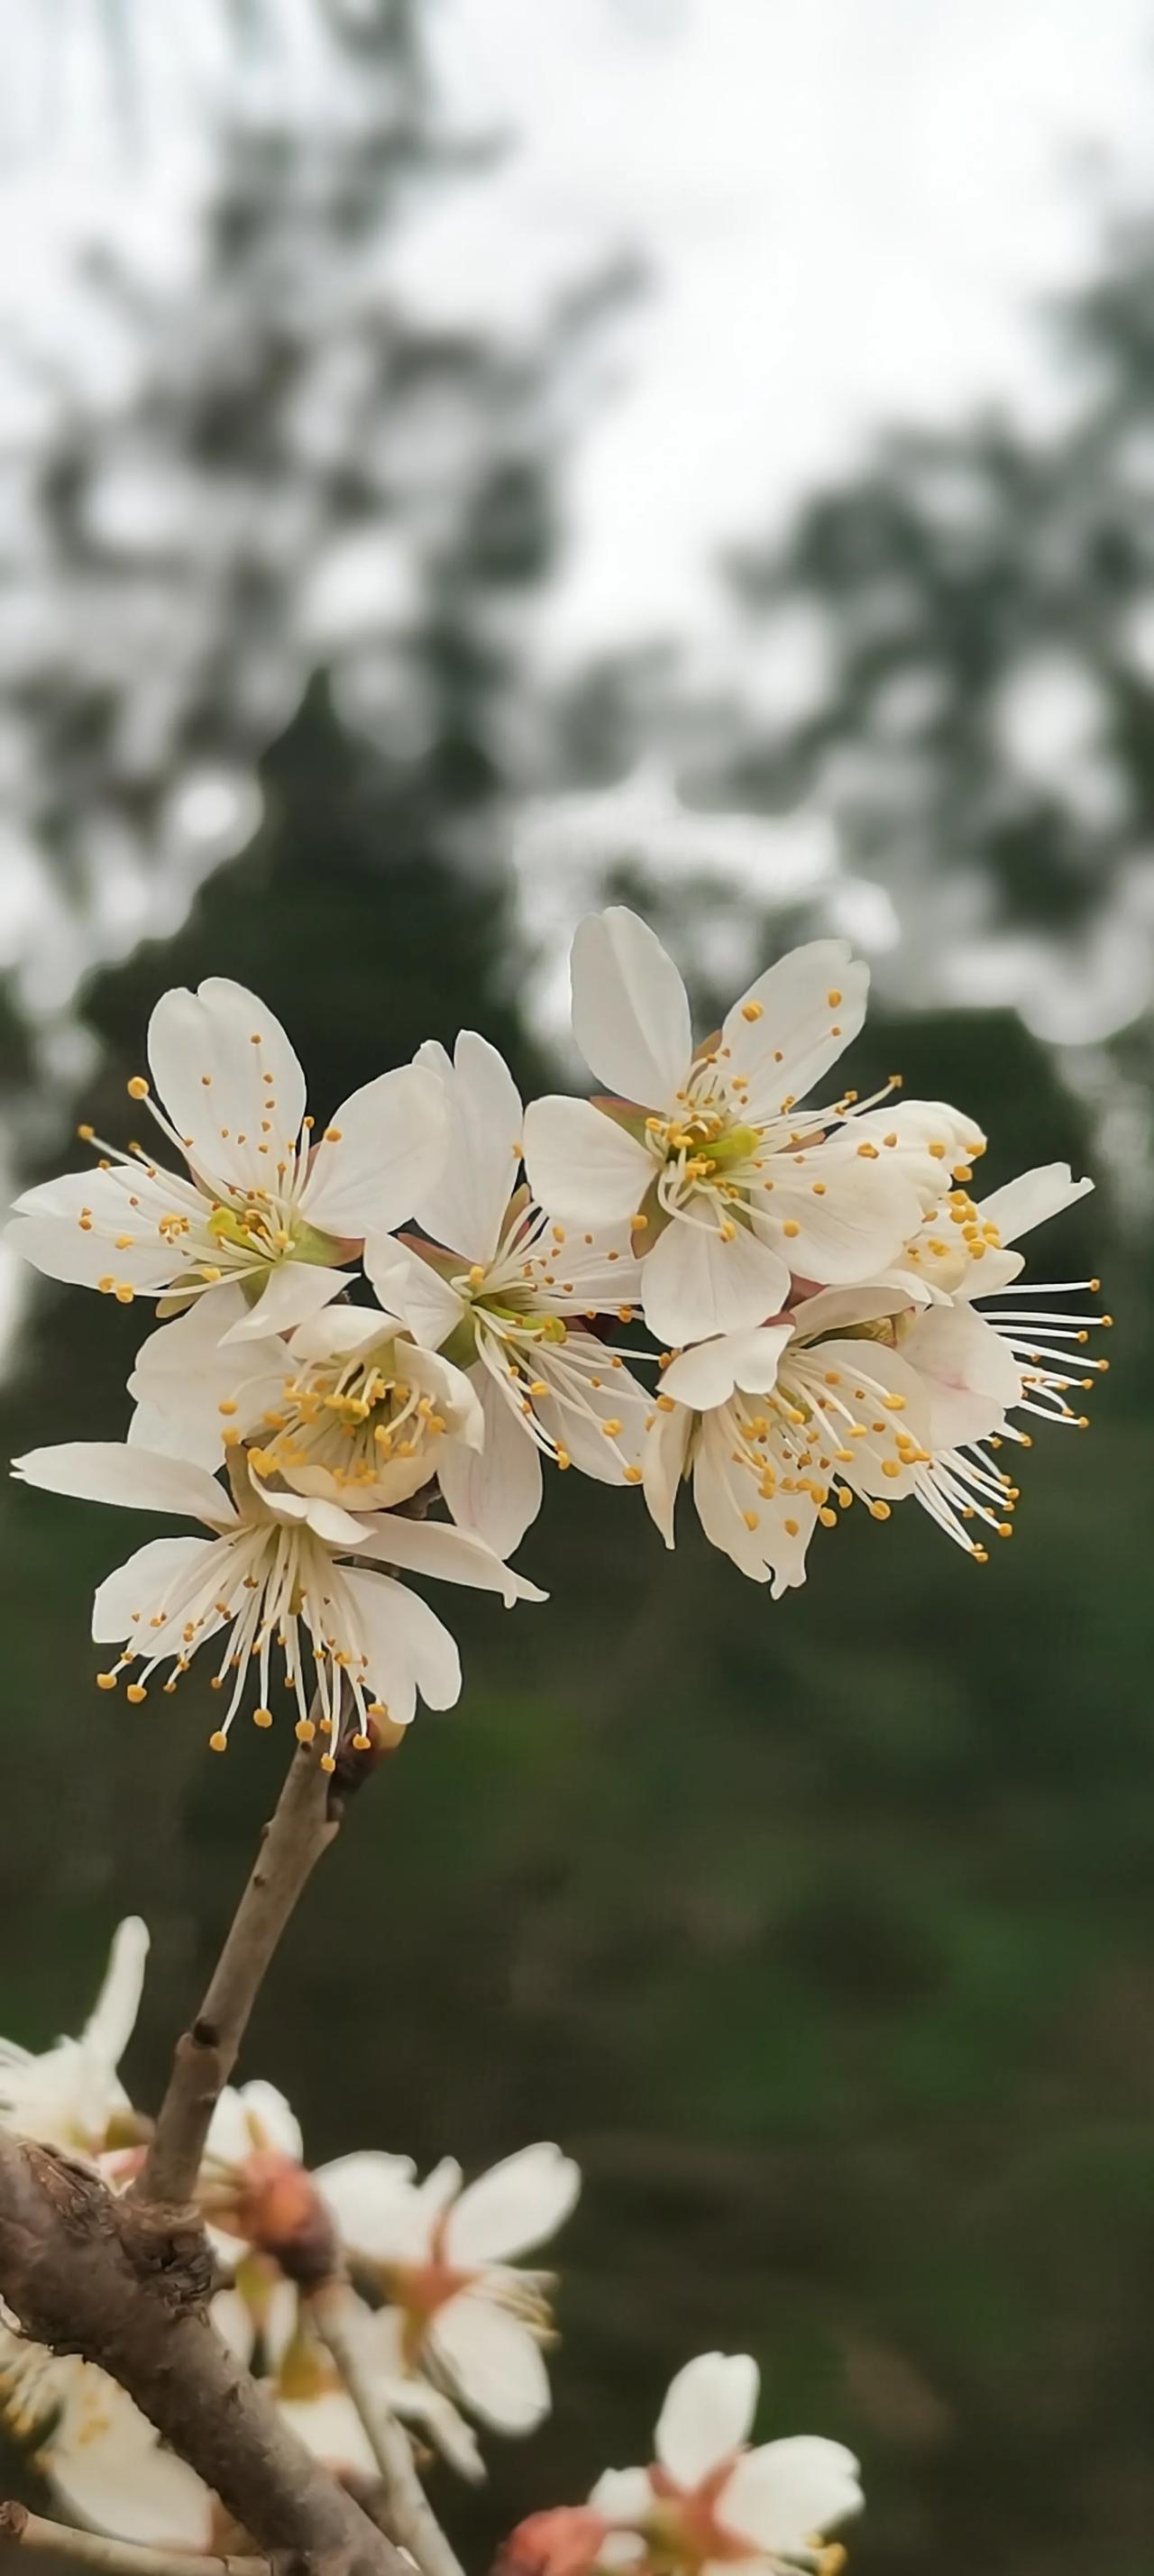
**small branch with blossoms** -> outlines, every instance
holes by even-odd
[[[461,2576],[426,2489],[431,2473],[484,2477],[483,2439],[528,2436],[548,2412],[552,2276],[524,2266],[572,2211],[581,2177],[555,2144],[524,2147],[468,2185],[451,2158],[420,2179],[409,2157],[374,2145],[312,2170],[296,2114],[271,2085],[231,2082],[256,1992],[311,1872],[336,1836],[347,1799],[406,1741],[417,1707],[451,1708],[463,1683],[453,1634],[415,1584],[467,1585],[518,1605],[545,1597],[511,1562],[543,1506],[546,1468],[634,1489],[670,1548],[685,1486],[709,1541],[776,1599],[807,1579],[810,1546],[857,1502],[879,1523],[913,1500],[974,1560],[1012,1531],[1018,1488],[1004,1461],[1036,1420],[1084,1425],[1079,1395],[1107,1363],[1087,1356],[1098,1282],[1026,1288],[1017,1240],[1091,1187],[1054,1163],[975,1199],[982,1131],[956,1107],[846,1091],[807,1106],[864,1020],[867,974],[842,942],[819,941],[768,967],[702,1042],[677,969],[643,921],[619,907],[581,923],[573,950],[574,1034],[604,1095],[523,1103],[502,1057],[474,1031],[364,1085],[318,1131],[292,1043],[259,999],[225,978],[163,996],[148,1028],[149,1073],[128,1084],[160,1142],[96,1145],[98,1162],[19,1199],[7,1240],[47,1275],[157,1309],[130,1376],[127,1438],[35,1449],[13,1471],[44,1491],[164,1514],[192,1527],[150,1539],[100,1584],[92,1613],[100,1689],[135,1708],[207,1656],[219,1708],[209,1743],[222,1754],[245,1709],[267,1731],[286,1707],[294,1746],[283,1787],[202,2005],[180,2040],[155,2129],[138,2120],[117,2073],[139,2004],[149,1936],[129,1918],[85,2030],[39,2056],[0,2041],[0,2409],[49,2484],[63,2524],[0,2507],[8,2537],[122,2576],[171,2576],[178,2565],[368,2576]],[[501,2554],[508,2576],[686,2576],[740,2560],[759,2576],[833,2576],[862,2489],[852,2454],[817,2435],[750,2447],[758,2378],[750,2358],[710,2353],[686,2364],[667,2393],[649,2467],[605,2472],[588,2497],[520,2523]]]

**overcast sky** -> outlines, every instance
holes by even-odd
[[[447,310],[523,311],[548,275],[574,271],[603,241],[637,241],[657,264],[656,295],[627,342],[628,381],[604,413],[579,462],[573,552],[551,622],[558,641],[582,646],[697,613],[708,552],[723,535],[747,532],[829,462],[852,453],[870,424],[898,412],[941,416],[988,390],[1040,405],[1050,393],[1028,306],[1039,293],[1079,274],[1093,252],[1105,170],[1125,178],[1148,153],[1154,126],[1154,11],[1149,0],[443,0],[430,12],[444,79],[462,112],[505,122],[523,138],[502,177],[433,210],[407,255],[413,281]]]

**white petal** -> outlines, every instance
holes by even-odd
[[[95,1593],[91,1632],[95,1642],[123,1644],[133,1639],[136,1629],[147,1631],[150,1620],[167,1616],[167,1605],[180,1592],[195,1565],[216,1557],[216,1542],[192,1537],[159,1538],[145,1544],[104,1580]]]
[[[257,2152],[273,2151],[301,2163],[304,2158],[304,2145],[301,2127],[285,2095],[268,2082],[256,2078],[240,2088],[227,2087],[215,2108],[204,2152],[230,2165],[240,2165]]]
[[[774,1190],[754,1216],[759,1231],[785,1258],[796,1276],[828,1285],[875,1279],[917,1232],[922,1220],[922,1203],[912,1177],[898,1162],[867,1161],[840,1135],[798,1157],[779,1154],[773,1157]],[[813,1183],[823,1183],[824,1195],[816,1196]],[[787,1223],[796,1231],[785,1234]]]
[[[111,1442],[68,1442],[33,1450],[13,1462],[13,1475],[53,1493],[140,1510],[158,1510],[198,1519],[215,1528],[234,1526],[237,1516],[228,1494],[206,1469],[186,1461]]]
[[[837,1332],[850,1326],[899,1312],[914,1301],[910,1287],[900,1280],[888,1283],[820,1290],[791,1309],[796,1339],[812,1339],[815,1335]]]
[[[410,1064],[394,1069],[362,1087],[342,1104],[316,1150],[299,1205],[311,1225],[339,1238],[360,1241],[372,1231],[386,1232],[407,1221],[418,1201],[434,1187],[443,1166],[448,1144],[448,1114],[442,1085],[430,1068]]]
[[[429,2221],[414,2192],[415,2168],[410,2158],[363,2150],[318,2168],[313,2177],[349,2251],[382,2262],[419,2261],[427,2254]]]
[[[145,1173],[122,1180],[117,1169],[106,1171],[95,1169],[65,1175],[22,1194],[3,1237],[11,1249],[46,1275],[68,1283],[95,1287],[105,1277],[130,1284],[142,1294],[156,1294],[181,1275],[183,1258],[140,1212],[131,1210],[128,1194],[149,1195]],[[158,1192],[180,1206],[181,1183],[175,1182],[170,1193]]]
[[[848,1120],[839,1142],[873,1143],[884,1163],[903,1169],[919,1188],[926,1214],[935,1207],[955,1166],[963,1167],[984,1150],[985,1140],[978,1122],[947,1103],[912,1098],[893,1102]]]
[[[900,1463],[896,1436],[899,1431],[923,1447],[930,1446],[929,1396],[923,1380],[900,1352],[882,1343],[859,1338],[825,1341],[809,1352],[799,1350],[793,1358],[787,1384],[811,1389],[819,1404],[825,1396],[831,1373],[840,1381],[837,1391],[863,1429],[845,1440],[851,1456],[838,1462],[846,1483],[862,1497],[894,1501],[914,1490],[916,1471]],[[805,1502],[804,1496],[790,1498],[795,1505]],[[887,1406],[885,1396],[901,1400]]]
[[[1021,1399],[1021,1369],[1003,1338],[965,1303],[955,1306],[934,1306],[909,1321],[900,1339],[900,1355],[924,1382],[929,1398],[929,1445],[935,1449],[962,1446],[997,1432],[1007,1409]]]
[[[739,2461],[717,2500],[718,2517],[729,2531],[752,2540],[762,2551],[797,2553],[835,2529],[863,2505],[857,2459],[844,2446],[817,2436],[801,2435],[756,2448]]]
[[[661,1390],[681,1403],[706,1412],[727,1400],[738,1386],[747,1391],[768,1392],[775,1384],[781,1352],[792,1337],[793,1325],[787,1324],[759,1328],[749,1333],[725,1335],[682,1352],[662,1375]]]
[[[403,1323],[417,1343],[434,1350],[450,1337],[467,1312],[464,1300],[415,1249],[384,1233],[367,1238],[364,1248],[364,1267],[383,1310]]]
[[[693,1050],[689,1005],[681,975],[651,928],[626,907],[613,907],[581,921],[574,936],[571,961],[573,1031],[576,1042],[596,1078],[622,1097],[654,1108],[671,1105],[689,1070]]]
[[[662,1341],[675,1346],[726,1334],[747,1332],[778,1312],[789,1289],[789,1265],[750,1229],[740,1225],[728,1240],[709,1227],[675,1217],[642,1262],[642,1298],[647,1322]]]
[[[361,1625],[363,1648],[368,1657],[367,1684],[396,1724],[408,1724],[414,1713],[417,1692],[430,1708],[452,1707],[459,1698],[462,1678],[458,1651],[451,1634],[420,1596],[385,1575],[353,1568],[345,1571],[343,1579]]]
[[[140,1917],[124,1918],[114,1936],[105,1977],[96,2003],[82,2035],[81,2046],[84,2054],[106,2073],[116,2069],[134,2030],[139,2009],[150,1942],[148,1927]]]
[[[351,1285],[348,1271],[286,1258],[269,1271],[265,1286],[255,1304],[221,1336],[224,1346],[233,1348],[279,1336],[311,1318]]]
[[[415,1219],[428,1236],[463,1256],[467,1262],[488,1265],[496,1253],[508,1204],[517,1181],[522,1145],[523,1102],[500,1052],[474,1031],[462,1031],[456,1042],[453,1065],[443,1077],[450,1115],[448,1160],[438,1184],[415,1203]],[[433,1064],[444,1049],[418,1051],[417,1064]]]
[[[486,1427],[480,1386],[471,1374],[445,1359],[440,1353],[427,1351],[412,1343],[404,1345],[404,1363],[409,1383],[432,1397],[446,1425],[445,1437],[477,1453],[483,1449]]]
[[[1055,1162],[1020,1175],[982,1201],[979,1211],[982,1220],[997,1225],[1003,1243],[1013,1243],[1020,1235],[1072,1205],[1093,1189],[1095,1183],[1087,1177],[1074,1181],[1069,1164]]]
[[[310,2399],[295,2399],[276,2396],[277,2412],[313,2454],[336,2474],[347,2473],[376,2480],[380,2477],[375,2456],[353,2401],[343,2389],[323,2389]]]
[[[452,1442],[438,1456],[439,1485],[446,1504],[457,1524],[478,1534],[500,1557],[513,1553],[541,1508],[543,1484],[539,1450],[488,1371],[479,1367],[473,1374],[484,1418],[484,1443],[479,1453]]]
[[[445,2229],[448,2260],[465,2266],[511,2259],[550,2238],[570,2214],[581,2191],[580,2168],[553,2143],[540,2143],[511,2155],[465,2189],[450,2212]]]
[[[278,1163],[287,1160],[299,1132],[305,1109],[305,1083],[299,1061],[282,1027],[267,1006],[244,987],[224,978],[209,978],[194,993],[182,987],[167,992],[156,1005],[148,1028],[148,1057],[156,1089],[196,1167],[245,1187],[268,1185]]]
[[[731,1009],[723,1025],[722,1044],[731,1051],[727,1069],[744,1076],[749,1085],[749,1110],[754,1118],[779,1114],[785,1101],[801,1101],[842,1053],[864,1023],[870,973],[864,962],[854,961],[847,943],[821,940],[791,952],[765,971]]]
[[[192,2470],[161,2445],[158,2436],[127,2395],[95,2368],[84,2366],[60,2422],[40,2457],[55,2494],[76,2520],[124,2539],[160,2547],[209,2548],[212,2524],[211,2495]]]
[[[637,1212],[655,1174],[655,1163],[640,1142],[592,1103],[553,1094],[530,1104],[524,1118],[525,1165],[535,1200],[559,1221],[592,1229],[623,1224]]]
[[[656,2458],[680,2486],[692,2488],[739,2449],[749,2436],[757,2404],[759,2384],[757,2365],[750,2356],[709,2353],[694,2359],[676,2376],[668,2391],[655,2433]]]
[[[588,2500],[590,2506],[608,2520],[622,2524],[644,2525],[653,2510],[656,2499],[648,2470],[636,2467],[621,2470],[611,2469],[604,2472],[591,2491]]]
[[[441,2367],[447,2370],[468,2408],[495,2429],[514,2435],[531,2433],[549,2411],[550,2396],[547,2372],[538,2344],[526,2326],[478,2292],[466,2292],[446,2302],[433,2316],[428,2336]]]
[[[468,1587],[500,1592],[507,1606],[518,1600],[544,1601],[548,1596],[506,1564],[477,1535],[442,1522],[418,1521],[403,1516],[382,1514],[362,1523],[358,1553],[378,1558],[391,1566]]]
[[[226,1423],[243,1438],[275,1403],[293,1364],[286,1343],[278,1336],[249,1343],[242,1350],[222,1343],[222,1335],[250,1314],[242,1291],[235,1287],[200,1299],[184,1314],[158,1327],[142,1344],[127,1386],[137,1405],[128,1433],[130,1446],[156,1447],[166,1454],[185,1457],[212,1471],[221,1463]],[[220,1408],[226,1402],[233,1408],[226,1418]]]
[[[250,1472],[252,1487],[264,1509],[274,1521],[306,1526],[327,1545],[342,1553],[359,1550],[367,1523],[322,1496],[275,1490],[265,1486]]]
[[[617,1487],[627,1481],[626,1469],[640,1467],[653,1397],[600,1339],[572,1326],[563,1345],[538,1343],[534,1355],[538,1384],[547,1390],[533,1399],[537,1419],[558,1450],[565,1450],[575,1470]]]
[[[764,1582],[773,1573],[773,1598],[805,1582],[807,1549],[815,1527],[819,1506],[810,1491],[785,1494],[780,1487],[772,1497],[762,1496],[753,1477],[733,1462],[734,1423],[727,1411],[720,1409],[704,1418],[694,1465],[693,1492],[699,1518],[710,1542],[725,1552],[749,1579]],[[755,1516],[751,1530],[746,1514]]]
[[[693,1426],[693,1415],[688,1409],[679,1407],[670,1413],[659,1411],[647,1438],[643,1459],[643,1488],[647,1507],[668,1548],[675,1545],[674,1523],[677,1498],[685,1468],[689,1442]]]

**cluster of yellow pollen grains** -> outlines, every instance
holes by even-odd
[[[278,1474],[290,1483],[303,1472],[320,1468],[351,1503],[369,1496],[389,1467],[417,1460],[447,1428],[432,1396],[409,1383],[403,1373],[403,1346],[388,1341],[368,1356],[307,1364],[284,1380],[280,1403],[264,1410],[258,1437],[248,1439],[248,1456],[255,1471],[263,1478]],[[236,1399],[223,1399],[218,1409],[224,1418],[236,1415]],[[226,1420],[224,1444],[234,1446],[242,1435]]]

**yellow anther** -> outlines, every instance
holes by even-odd
[[[882,1472],[891,1479],[899,1476],[902,1471],[902,1464],[899,1460],[887,1459],[882,1462]]]
[[[468,1274],[469,1285],[475,1290],[482,1286],[486,1275],[484,1265],[475,1262],[470,1268]]]
[[[253,1722],[258,1728],[267,1729],[273,1725],[273,1713],[267,1707],[256,1707],[253,1712]]]
[[[300,1718],[296,1724],[295,1733],[297,1740],[302,1744],[311,1744],[315,1738],[316,1728],[312,1720],[305,1718]]]
[[[149,1084],[143,1076],[134,1076],[128,1080],[126,1087],[129,1096],[137,1101],[147,1098],[149,1093]]]
[[[643,1482],[643,1471],[639,1466],[631,1465],[625,1468],[623,1480],[629,1484],[637,1484]]]
[[[859,1144],[856,1150],[859,1158],[866,1159],[879,1159],[878,1148],[868,1141]]]
[[[117,1302],[126,1305],[134,1301],[136,1291],[131,1283],[122,1281],[115,1284],[114,1293]]]
[[[792,1537],[799,1535],[799,1524],[795,1518],[787,1517],[783,1524],[785,1531]]]
[[[97,1673],[96,1678],[97,1687],[106,1691],[116,1689],[118,1681],[118,1675],[114,1670]]]
[[[868,1507],[872,1517],[879,1520],[887,1520],[891,1515],[891,1508],[889,1504],[880,1500],[871,1500]]]
[[[602,1435],[608,1438],[616,1438],[622,1431],[622,1421],[617,1417],[608,1417],[601,1427]]]
[[[796,1238],[800,1233],[801,1229],[799,1221],[790,1218],[783,1223],[783,1233],[790,1238]]]
[[[837,1512],[827,1506],[820,1509],[818,1515],[820,1523],[825,1527],[829,1528],[835,1526],[837,1522]]]
[[[215,1730],[208,1739],[210,1749],[217,1753],[224,1753],[227,1749],[227,1736],[223,1730]]]
[[[82,1141],[89,1142],[94,1140],[95,1130],[89,1123],[81,1123],[76,1130],[77,1137]]]
[[[370,1750],[372,1745],[372,1737],[366,1732],[356,1732],[351,1739],[352,1748],[360,1753]]]
[[[336,1768],[336,1761],[331,1753],[325,1752],[320,1758],[320,1770],[327,1775],[332,1775]]]
[[[751,999],[742,1005],[742,1017],[749,1023],[756,1023],[763,1015],[763,1004]]]
[[[556,1457],[556,1462],[558,1469],[563,1471],[569,1469],[572,1463],[570,1454],[563,1446],[558,1446]]]

